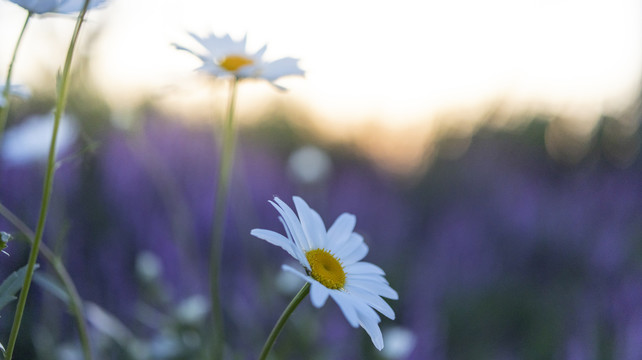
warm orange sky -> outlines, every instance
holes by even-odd
[[[256,49],[268,42],[267,58],[291,56],[300,58],[307,75],[305,79],[288,79],[283,82],[291,90],[282,95],[265,86],[246,86],[244,99],[276,99],[303,103],[328,120],[345,119],[402,123],[422,121],[441,111],[458,106],[502,99],[519,103],[533,101],[567,111],[580,111],[582,116],[592,117],[604,109],[618,108],[631,99],[639,83],[642,60],[642,3],[637,0],[588,1],[572,0],[518,1],[514,0],[388,1],[340,1],[304,2],[291,0],[214,2],[199,0],[170,1],[150,0],[112,0],[107,7],[92,14],[84,37],[101,30],[92,46],[94,76],[109,100],[115,106],[130,106],[147,93],[196,109],[210,109],[205,83],[191,70],[199,64],[187,54],[174,50],[169,44],[173,42],[192,44],[185,32],[230,34],[237,39],[247,32],[250,49]],[[73,20],[49,17],[33,20],[18,59],[15,80],[33,82],[34,67],[43,65],[55,70],[62,62]],[[5,73],[8,59],[25,12],[8,1],[0,0],[0,75]]]

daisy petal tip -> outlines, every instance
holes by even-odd
[[[298,272],[295,269],[288,265],[284,264],[283,265],[282,263],[281,268],[283,271],[294,272]]]
[[[286,92],[289,90],[287,88],[280,85],[276,84],[272,82],[270,82],[271,85],[279,91]]]
[[[303,203],[307,205],[307,204],[301,197],[294,195],[292,198],[294,203],[296,204],[297,203]]]
[[[380,340],[382,341],[373,342],[373,343],[375,347],[378,351],[382,351],[384,347],[383,339]]]
[[[329,292],[325,287],[320,284],[313,282],[311,284],[310,295],[312,304],[317,308],[321,308],[325,303],[329,296]]]

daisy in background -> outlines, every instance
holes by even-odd
[[[8,165],[15,166],[25,165],[33,162],[46,163],[50,145],[52,131],[54,124],[54,114],[53,113],[35,115],[31,116],[20,124],[8,129],[5,134],[3,142],[0,145],[0,156]],[[57,155],[63,153],[70,148],[75,142],[78,136],[78,127],[75,119],[65,114],[61,117],[55,149]]]
[[[173,44],[177,49],[186,51],[198,57],[204,64],[196,70],[218,77],[227,77],[232,76],[238,79],[251,78],[264,79],[279,89],[284,90],[284,88],[274,83],[279,78],[291,75],[304,75],[304,71],[298,67],[298,59],[287,57],[272,61],[263,61],[263,56],[267,48],[266,44],[256,52],[252,54],[246,50],[246,35],[239,41],[235,41],[227,34],[222,37],[218,37],[214,34],[210,34],[203,38],[190,32],[190,36],[200,44],[201,49],[193,50],[177,44]]]
[[[280,214],[279,218],[285,228],[286,236],[266,229],[253,229],[251,234],[285,250],[303,266],[304,273],[286,265],[282,266],[283,270],[291,272],[307,282],[299,296],[294,308],[307,293],[306,288],[309,289],[312,304],[319,309],[324,304],[329,296],[335,301],[352,327],[360,326],[367,332],[376,348],[380,350],[384,347],[383,338],[379,325],[381,320],[375,310],[391,319],[395,318],[394,310],[381,298],[398,299],[398,293],[390,287],[383,270],[374,264],[362,261],[369,249],[361,235],[353,232],[356,222],[356,216],[346,213],[341,214],[327,231],[320,215],[308,206],[304,200],[295,196],[293,199],[298,215],[284,202],[276,197],[270,202]],[[271,334],[262,356],[264,358],[288,316],[294,309],[290,305],[275,327],[276,333]]]
[[[67,14],[80,12],[84,6],[85,0],[9,0],[12,2],[35,14],[56,13],[63,14]],[[104,0],[91,0],[87,9],[91,9],[100,5],[106,1]]]

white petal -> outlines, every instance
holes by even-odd
[[[324,286],[320,283],[316,281],[311,282],[311,292],[310,290],[311,300],[313,305],[318,308],[322,307],[325,303],[329,295],[330,291]]]
[[[365,290],[351,286],[346,286],[346,291],[352,295],[360,299],[373,308],[381,313],[385,316],[392,320],[396,319],[394,311],[387,302],[377,295]]]
[[[349,254],[343,257],[341,257],[341,261],[342,261],[344,266],[350,265],[359,261],[363,259],[367,254],[369,250],[368,246],[364,243],[362,243],[362,244]]]
[[[366,280],[380,282],[384,284],[389,284],[387,280],[386,280],[384,276],[378,274],[374,274],[370,273],[371,274],[347,274],[351,281],[352,280]]]
[[[81,11],[84,5],[85,0],[63,0],[60,5],[56,10],[57,13],[61,13],[65,14],[79,12]],[[105,0],[91,0],[87,8],[90,9],[102,4]]]
[[[246,54],[247,32],[241,41],[235,42],[234,42],[238,47],[238,51],[235,50],[235,53],[239,53]],[[229,35],[226,36],[231,39]]]
[[[283,225],[285,229],[287,236],[288,239],[294,244],[292,247],[295,257],[306,269],[310,269],[311,268],[307,259],[304,254],[302,249],[299,246],[298,247],[294,241],[292,236],[284,220],[281,216],[279,216],[279,220]]]
[[[305,251],[310,250],[308,246],[308,241],[306,240],[304,231],[299,220],[295,214],[289,206],[276,196],[273,201],[275,202],[269,201],[275,207],[282,217],[291,235],[293,240],[299,248]]]
[[[354,279],[350,279],[350,285],[354,286],[378,295],[394,300],[398,300],[398,293],[387,284],[379,281],[370,280]]]
[[[261,77],[271,82],[272,82],[283,76],[296,75],[304,75],[304,71],[298,67],[298,59],[291,58],[284,58],[271,62],[267,62],[263,65],[263,69]]]
[[[267,48],[267,45],[265,45],[255,53],[252,57],[253,58],[255,62],[261,60]]]
[[[304,274],[288,265],[283,264],[282,266],[282,270],[289,272],[290,272],[296,275],[307,282],[313,283],[315,280],[309,276]]]
[[[11,0],[11,2],[15,3],[24,8],[34,13],[38,14],[42,14],[48,12],[54,11],[58,5],[59,1],[53,0],[44,1],[24,0]]]
[[[317,236],[313,238],[312,237],[314,245],[318,248],[323,248],[327,243],[327,234],[326,230],[325,225],[320,215],[314,210],[310,208],[310,214],[313,220],[314,225]]]
[[[357,311],[359,322],[362,328],[367,332],[371,339],[374,345],[378,350],[382,350],[384,346],[383,340],[383,336],[379,327],[380,318],[378,316],[370,307],[359,307]]]
[[[345,241],[330,249],[341,259],[347,257],[360,246],[363,244],[364,240],[362,236],[356,233],[351,233],[347,241]]]
[[[311,268],[307,259],[305,255],[302,250],[297,247],[293,245],[292,247],[295,254],[295,257],[300,263],[304,268],[309,269]]]
[[[351,326],[356,328],[359,324],[358,318],[354,303],[351,299],[350,296],[341,291],[335,291],[329,291],[330,295],[340,308],[347,320]]]
[[[188,48],[183,46],[176,43],[172,43],[171,45],[175,47],[177,50],[186,51],[202,59],[202,55]]]
[[[208,35],[206,38],[200,36],[194,33],[190,32],[189,35],[200,44],[201,47],[208,51],[207,59],[213,61],[215,57],[212,55],[212,51],[215,49],[225,48],[218,43],[222,40],[213,34]],[[194,51],[182,47],[180,48],[190,52],[194,53]],[[202,57],[201,60],[205,61]]]
[[[285,87],[272,82],[268,83],[277,89],[277,90],[282,91],[287,91],[287,87],[286,89]]]
[[[209,34],[206,38],[202,38],[192,33],[190,35],[196,40],[205,48],[207,49],[213,61],[217,61],[221,58],[231,54],[242,55],[246,54],[245,46],[246,38],[245,38],[240,41],[235,41],[227,34],[222,37],[218,37],[214,34]]]
[[[326,241],[326,233],[325,226],[321,218],[317,212],[311,209],[305,201],[299,197],[295,196],[293,198],[302,227],[309,245],[309,249],[322,248]]]
[[[385,275],[385,272],[378,266],[371,263],[365,262],[358,262],[344,267],[346,273],[351,274],[374,274]]]
[[[84,0],[11,0],[11,1],[36,14],[53,13],[67,14],[81,11],[84,4]],[[105,0],[91,0],[87,8],[90,9],[102,4]]]
[[[340,244],[347,241],[352,233],[356,224],[356,216],[348,213],[343,213],[338,217],[328,231],[327,235],[328,249],[334,249]]]
[[[297,258],[293,250],[293,244],[291,240],[287,238],[282,235],[272,231],[263,229],[253,229],[250,234],[254,236],[269,242],[271,244],[278,246],[287,251],[292,257]]]

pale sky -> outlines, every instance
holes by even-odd
[[[332,121],[379,121],[390,124],[424,121],[441,111],[502,99],[519,103],[532,102],[560,109],[575,109],[589,117],[605,110],[618,109],[631,100],[640,85],[642,57],[642,3],[638,0],[532,0],[364,1],[360,0],[311,2],[288,0],[249,0],[218,2],[199,0],[111,0],[107,7],[91,14],[80,51],[91,49],[93,75],[109,102],[115,106],[129,107],[148,95],[178,103],[187,108],[211,109],[209,94],[225,91],[226,87],[205,89],[208,83],[192,71],[199,63],[188,54],[174,50],[170,43],[193,44],[186,32],[228,34],[239,40],[247,32],[249,47],[253,51],[268,43],[267,59],[289,56],[301,59],[300,65],[307,73],[305,78],[292,78],[282,81],[290,90],[284,94],[262,85],[247,85],[239,102],[276,100],[301,104],[317,113],[320,118]],[[54,70],[61,66],[74,19],[47,17],[33,20],[18,58],[15,80],[29,84],[37,80],[36,67],[41,66]],[[25,15],[24,10],[5,0],[0,0],[0,73],[4,77],[12,48]]]

